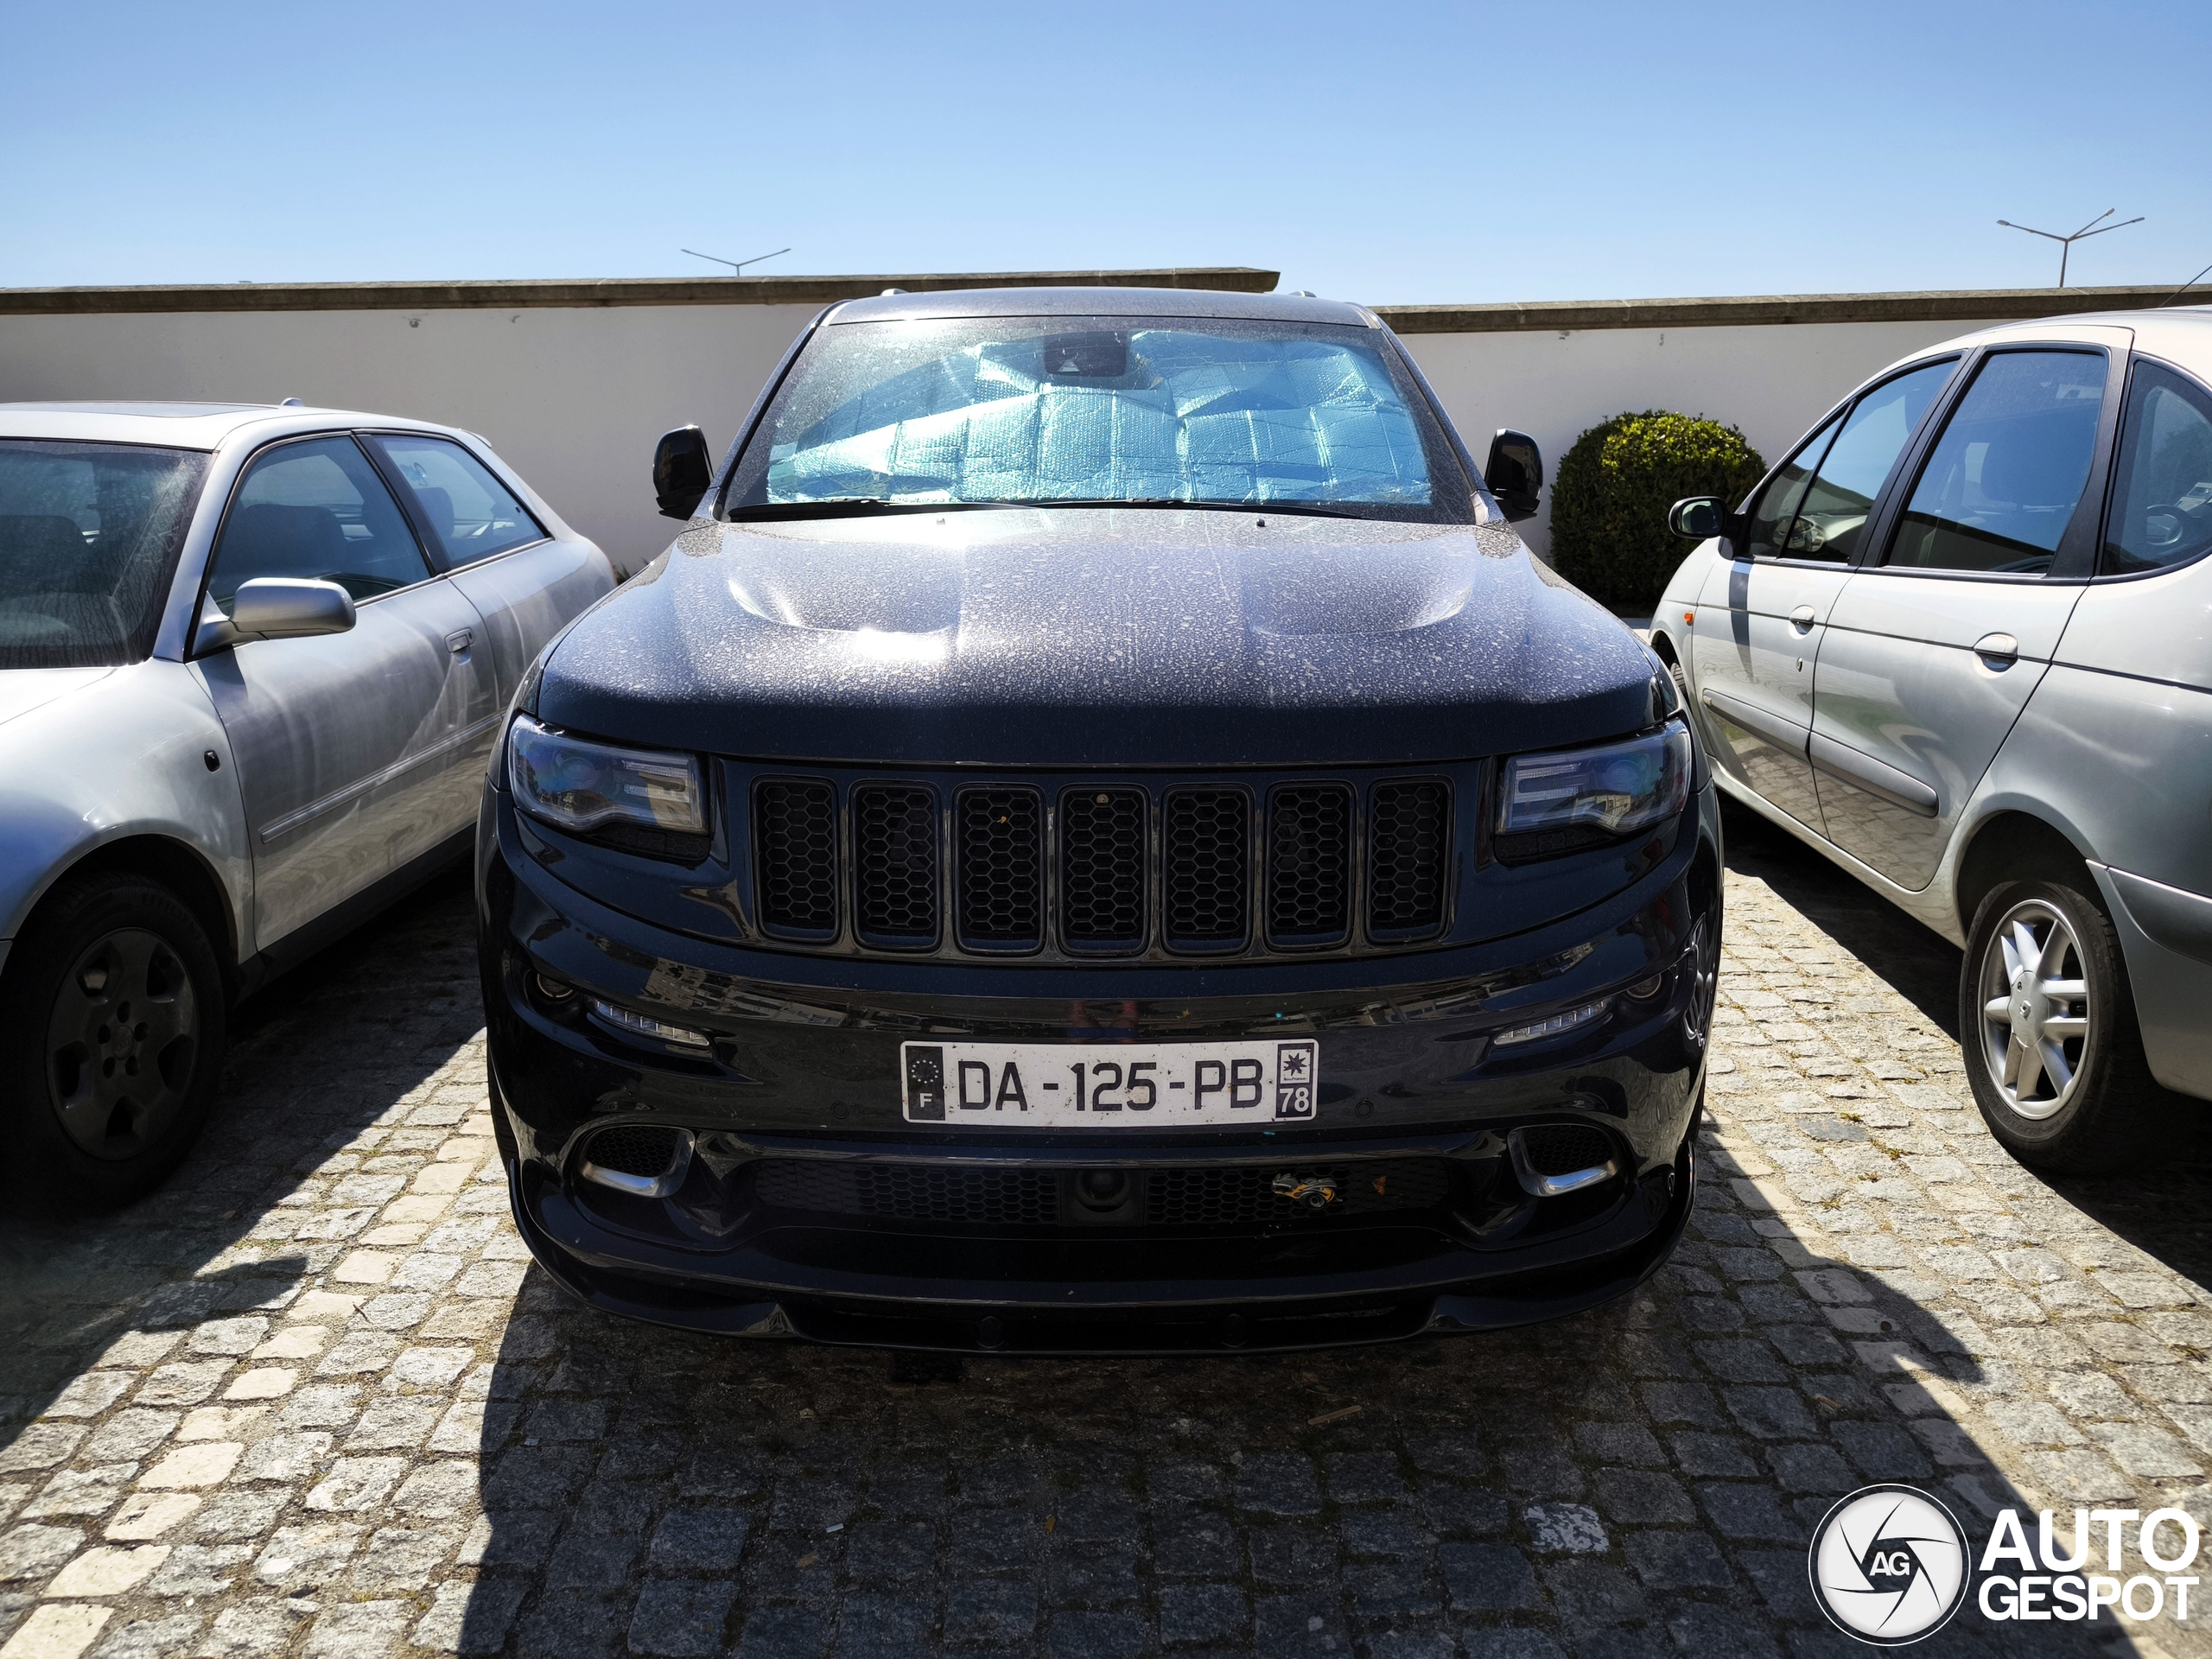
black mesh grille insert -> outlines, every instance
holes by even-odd
[[[1537,1175],[1562,1176],[1604,1164],[1614,1155],[1612,1139],[1603,1129],[1586,1124],[1572,1123],[1535,1126],[1521,1130],[1522,1148],[1530,1167]]]
[[[962,943],[984,949],[1033,949],[1042,942],[1044,869],[1041,799],[1034,790],[1017,788],[963,791],[957,798],[959,931]]]
[[[1185,790],[1170,792],[1166,801],[1164,839],[1165,936],[1173,949],[1234,949],[1246,939],[1249,804],[1242,791],[1229,790]]]
[[[833,791],[825,781],[770,779],[760,783],[756,792],[756,836],[759,861],[760,903],[763,923],[772,931],[822,937],[836,929],[837,859]]]
[[[930,1165],[859,1164],[785,1159],[765,1160],[757,1167],[755,1192],[763,1203],[781,1208],[899,1220],[963,1224],[1050,1225],[1058,1218],[1058,1179],[1053,1172],[986,1168],[963,1169]]]
[[[624,1126],[600,1131],[590,1138],[583,1153],[587,1160],[604,1170],[648,1179],[658,1178],[668,1171],[677,1157],[679,1131],[669,1128],[648,1126]]]
[[[1344,785],[1323,785],[1277,787],[1269,797],[1267,924],[1269,938],[1275,943],[1314,945],[1340,942],[1348,933],[1351,857],[1351,792]]]
[[[864,939],[916,946],[934,943],[938,931],[938,837],[933,792],[925,787],[907,785],[864,785],[853,791],[856,928]]]
[[[1061,1222],[1059,1173],[1053,1171],[770,1159],[755,1166],[755,1193],[762,1203],[780,1209],[913,1222],[1049,1226]],[[1272,1185],[1279,1169],[1309,1173],[1307,1166],[1169,1168],[1141,1171],[1146,1223],[1163,1226],[1233,1226],[1325,1220],[1339,1216],[1433,1211],[1448,1203],[1452,1191],[1450,1166],[1437,1158],[1344,1162],[1321,1167],[1338,1187],[1338,1199],[1320,1211],[1277,1195]]]
[[[1145,890],[1147,796],[1141,790],[1071,790],[1061,797],[1060,883],[1062,936],[1074,948],[1136,950],[1145,937]]]
[[[1403,937],[1434,931],[1443,924],[1448,797],[1446,785],[1440,780],[1415,779],[1380,784],[1374,789],[1369,906],[1370,931],[1378,938]]]
[[[1419,1159],[1321,1166],[1287,1165],[1280,1169],[1296,1174],[1323,1173],[1337,1183],[1338,1198],[1319,1211],[1287,1198],[1273,1191],[1277,1166],[1152,1170],[1147,1176],[1146,1208],[1147,1223],[1158,1225],[1221,1225],[1328,1219],[1331,1216],[1435,1209],[1446,1202],[1450,1191],[1449,1168],[1441,1160]]]

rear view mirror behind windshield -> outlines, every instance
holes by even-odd
[[[1510,521],[1516,522],[1530,518],[1537,512],[1543,480],[1542,462],[1537,443],[1529,435],[1510,429],[1497,429],[1484,471],[1485,484]]]
[[[713,467],[702,430],[695,424],[664,433],[656,447],[653,466],[653,480],[658,511],[663,516],[689,520],[712,482]]]

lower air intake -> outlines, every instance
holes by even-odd
[[[1522,1147],[1529,1168],[1541,1176],[1561,1177],[1605,1164],[1615,1156],[1612,1137],[1593,1125],[1560,1124],[1531,1127],[1519,1131]]]
[[[600,1131],[588,1142],[585,1155],[588,1161],[601,1170],[651,1179],[660,1177],[675,1164],[682,1148],[682,1132],[673,1128],[652,1126],[626,1126]]]

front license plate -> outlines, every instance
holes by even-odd
[[[915,1122],[969,1122],[1001,1127],[1102,1128],[1234,1125],[1316,1118],[1316,1041],[1097,1045],[902,1044],[905,1119]]]

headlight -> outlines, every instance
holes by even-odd
[[[1501,853],[1548,854],[1634,832],[1680,813],[1688,796],[1693,749],[1688,729],[1678,719],[1646,735],[1576,750],[1513,757],[1505,765],[1496,827]]]
[[[707,826],[698,764],[690,755],[621,748],[570,737],[543,727],[526,715],[515,717],[508,740],[510,782],[518,806],[536,817],[570,832],[582,833],[612,823],[638,824],[675,832],[703,833]]]

